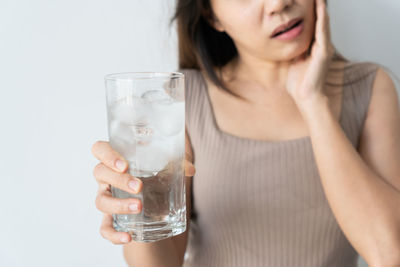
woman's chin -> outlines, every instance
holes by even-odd
[[[306,53],[308,52],[309,46],[310,45],[306,44],[301,46],[295,47],[292,49],[288,51],[283,52],[282,54],[281,61],[292,61],[300,57]]]

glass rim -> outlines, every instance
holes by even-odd
[[[142,72],[126,72],[114,73],[108,74],[104,76],[104,80],[109,81],[114,81],[121,80],[119,81],[139,80],[155,79],[160,78],[183,78],[184,74],[180,72],[158,72],[144,71]]]

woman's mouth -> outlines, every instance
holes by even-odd
[[[294,39],[299,36],[302,32],[304,27],[303,26],[303,19],[299,20],[294,24],[292,26],[285,29],[274,34],[271,38],[285,41],[289,41]]]

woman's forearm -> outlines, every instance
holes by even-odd
[[[155,242],[149,243],[144,243],[132,242],[124,246],[123,250],[125,259],[129,267],[157,267],[161,266],[170,267],[178,267],[182,266],[183,259],[180,259],[173,243],[172,237]]]
[[[388,263],[399,261],[400,209],[400,194],[380,177],[366,164],[347,138],[329,108],[327,98],[322,98],[305,107],[302,112],[309,129],[316,161],[325,193],[334,214],[344,233],[352,244],[371,266],[381,266]],[[387,266],[400,266],[388,264]]]

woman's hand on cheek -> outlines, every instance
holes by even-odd
[[[311,49],[311,53],[309,56],[304,55],[294,60],[289,70],[287,79],[286,88],[288,92],[293,98],[300,109],[312,100],[317,99],[324,95],[323,90],[327,74],[332,57],[334,53],[334,48],[331,42],[330,33],[329,18],[324,0],[316,0],[316,15],[315,40]]]

